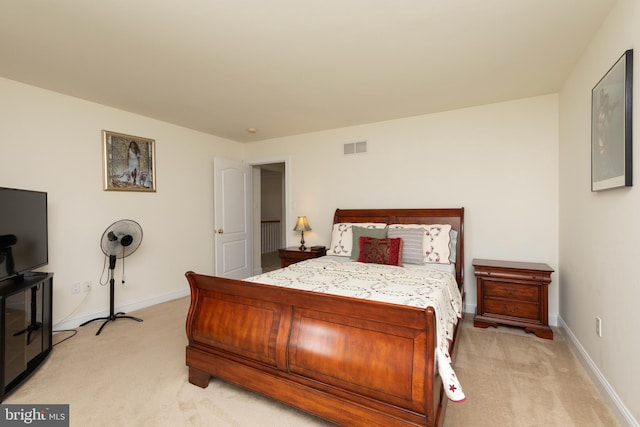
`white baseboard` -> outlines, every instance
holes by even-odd
[[[640,424],[635,419],[620,399],[615,391],[581,344],[571,330],[560,316],[558,316],[560,325],[565,331],[570,343],[579,359],[592,379],[604,394],[609,398],[612,405],[618,411],[613,410],[615,414],[621,422],[625,421],[631,427],[640,427]]]
[[[120,312],[128,312],[137,310],[190,295],[190,290],[187,286],[187,288],[152,297],[142,300],[136,302],[130,303],[115,307],[115,311]],[[76,328],[81,324],[87,321],[100,317],[109,316],[109,309],[105,309],[66,320],[53,325],[53,330],[57,331]]]

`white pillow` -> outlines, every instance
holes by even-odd
[[[336,223],[333,227],[330,246],[327,251],[327,255],[344,256],[351,256],[353,241],[352,226],[356,226],[366,228],[386,228],[386,223]]]
[[[428,263],[451,264],[450,257],[451,253],[450,246],[450,237],[451,225],[447,224],[391,224],[388,229],[401,228],[419,228],[424,229],[423,242],[423,248],[424,262]]]

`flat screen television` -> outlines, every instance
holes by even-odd
[[[0,281],[29,272],[48,263],[47,192],[4,188],[0,187]]]

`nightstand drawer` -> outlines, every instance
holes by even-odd
[[[512,299],[520,301],[537,302],[540,300],[539,286],[533,286],[523,285],[515,286],[510,283],[489,281],[491,280],[485,280],[483,283],[483,295],[491,297],[499,297]]]
[[[485,277],[488,279],[494,278],[495,279],[501,279],[517,281],[522,281],[545,282],[550,282],[550,273],[546,272],[520,271],[505,270],[485,271],[480,268],[475,273],[476,277]]]
[[[281,267],[286,267],[292,264],[309,259],[321,257],[326,255],[326,248],[322,246],[314,246],[314,247],[301,250],[297,247],[291,247],[279,249],[279,255],[281,262]]]
[[[313,254],[308,251],[301,251],[297,250],[299,251],[287,251],[285,256],[284,254],[283,256],[293,261],[297,261],[306,260],[312,258],[314,258]]]
[[[515,301],[490,298],[484,298],[484,314],[489,315],[493,314],[523,319],[540,320],[539,307],[535,304],[519,302]]]

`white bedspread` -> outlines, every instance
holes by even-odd
[[[440,268],[429,268],[429,264],[423,266],[409,265],[402,267],[354,262],[347,262],[330,257],[322,257],[293,264],[288,267],[245,279],[246,281],[351,297],[422,308],[433,307],[436,313],[437,335],[436,359],[439,372],[444,384],[444,390],[451,401],[463,401],[465,397],[451,364],[451,358],[448,350],[455,326],[462,313],[462,299],[455,279],[455,275]]]

